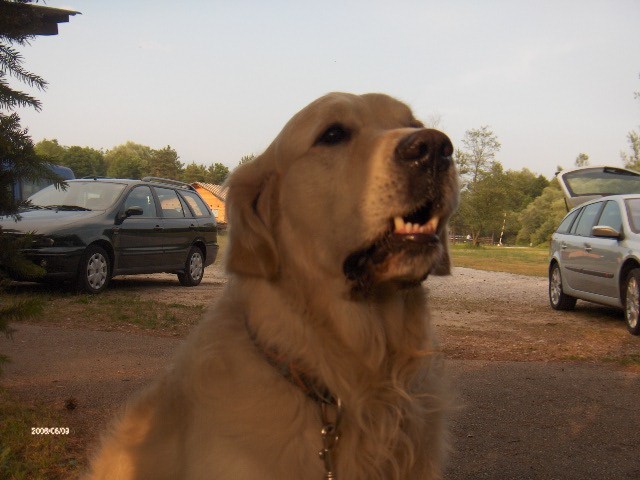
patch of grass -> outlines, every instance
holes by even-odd
[[[49,427],[64,427],[64,420],[51,409],[41,406],[30,406],[18,401],[10,396],[4,389],[0,389],[0,478],[8,480],[56,480],[68,479],[73,474],[79,472],[81,454],[73,449],[68,435],[32,435],[32,428]]]
[[[604,357],[602,361],[608,362],[615,363],[625,367],[634,366],[640,366],[640,354],[631,353],[620,357]]]
[[[205,307],[201,305],[186,305],[173,302],[168,304],[154,300],[143,299],[140,295],[118,292],[111,292],[107,291],[100,295],[87,295],[79,296],[75,303],[82,305],[84,317],[98,319],[102,318],[114,320],[117,322],[131,324],[150,329],[172,329],[179,326],[179,318],[200,319]]]
[[[491,271],[497,271],[525,275],[547,277],[549,251],[545,248],[487,246],[475,247],[464,244],[455,244],[450,246],[450,251],[454,266]]]
[[[43,306],[27,319],[34,321],[44,321],[48,323],[69,323],[104,328],[110,328],[119,324],[130,325],[144,329],[163,330],[172,333],[183,333],[200,320],[205,309],[205,305],[189,305],[176,302],[174,298],[171,303],[144,298],[141,294],[112,290],[108,290],[99,295],[79,294],[59,290],[21,291],[17,289],[11,294],[0,294],[0,303],[7,301],[19,302],[23,298],[32,300]]]

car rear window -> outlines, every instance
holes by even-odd
[[[172,189],[154,187],[160,203],[163,217],[168,218],[184,218],[185,216],[184,209],[176,191]]]
[[[182,190],[181,194],[184,198],[193,212],[196,217],[200,218],[210,216],[212,215],[204,202],[196,193],[183,191]]]
[[[581,170],[574,172],[568,172],[564,174],[563,179],[568,189],[571,196],[594,195],[602,195],[627,194],[640,193],[640,174],[620,169],[605,167],[607,168],[596,168],[588,170]]]

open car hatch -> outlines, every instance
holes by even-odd
[[[565,198],[568,210],[590,200],[610,195],[640,193],[640,173],[625,168],[605,166],[589,166],[560,172],[556,174]]]

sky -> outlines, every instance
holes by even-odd
[[[385,92],[409,104],[417,118],[428,121],[436,119],[458,148],[466,131],[488,125],[502,145],[496,157],[506,169],[527,169],[551,179],[558,165],[570,169],[579,153],[587,153],[591,164],[622,165],[620,151],[628,151],[627,132],[640,129],[640,102],[632,94],[640,90],[640,0],[437,1],[259,0],[108,1],[48,0],[45,5],[79,11],[67,24],[60,24],[58,36],[38,37],[28,47],[19,47],[26,69],[45,78],[50,84],[45,92],[32,92],[26,85],[11,84],[34,94],[43,102],[43,110],[23,109],[17,110],[34,141],[56,139],[63,146],[77,145],[106,150],[129,141],[160,149],[170,144],[184,163],[223,164],[233,169],[244,155],[262,153],[292,115],[319,96],[335,90],[354,93]]]

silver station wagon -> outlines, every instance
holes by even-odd
[[[563,190],[569,211],[552,237],[550,248],[549,279],[549,296],[551,307],[557,310],[572,310],[579,299],[624,309],[628,331],[635,335],[640,335],[640,173],[631,170],[613,167],[585,167],[558,173],[558,179]]]

